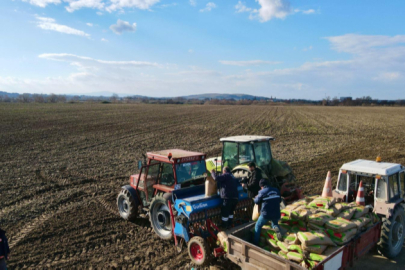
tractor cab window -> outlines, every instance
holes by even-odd
[[[238,165],[238,144],[233,142],[224,142],[223,153],[223,158],[222,156],[224,166],[227,166],[231,168],[231,169]]]
[[[270,162],[272,157],[271,158],[270,143],[267,141],[263,141],[261,142],[255,142],[254,145],[254,150],[256,163],[259,167],[264,166],[271,163]]]
[[[254,156],[253,151],[252,144],[248,143],[240,143],[239,146],[239,164],[246,163],[253,161],[254,161]]]
[[[399,186],[399,177],[398,173],[396,173],[388,177],[389,185],[389,196],[391,200],[395,200],[395,199],[399,198],[400,193]]]
[[[405,196],[405,172],[400,172],[399,175],[400,181],[401,193],[401,197],[404,198]]]
[[[174,180],[173,165],[170,163],[163,163],[162,166],[162,170],[160,180],[160,182],[162,185],[171,186],[173,185],[175,181]]]
[[[348,191],[347,190],[347,181],[348,181],[347,177],[347,173],[345,173],[341,172],[340,175],[338,186],[338,190],[344,192]]]
[[[378,178],[377,185],[376,198],[379,199],[386,199],[386,180],[383,178],[379,179]]]
[[[176,164],[176,169],[177,183],[180,184],[187,181],[196,179],[203,178],[206,171],[205,161],[201,159],[201,161],[190,162],[186,163]]]

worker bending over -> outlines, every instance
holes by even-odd
[[[281,199],[279,190],[276,188],[270,187],[266,179],[262,179],[258,182],[261,189],[258,194],[254,199],[254,204],[262,204],[259,218],[256,223],[255,227],[254,244],[257,245],[259,244],[261,231],[262,227],[270,221],[272,222],[272,226],[277,234],[278,239],[282,239],[282,235],[279,227],[278,222],[281,216],[280,209],[280,205]]]
[[[221,209],[222,223],[221,227],[224,229],[228,228],[232,226],[234,211],[238,202],[238,187],[239,183],[236,178],[232,175],[229,167],[224,167],[222,175],[216,176],[214,169],[211,172],[212,177],[217,183],[218,188],[220,191],[220,195],[223,200],[223,203]]]

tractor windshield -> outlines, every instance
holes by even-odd
[[[272,157],[271,156],[270,145],[269,141],[262,141],[260,142],[255,142],[253,146],[254,146],[255,159],[256,163],[259,167],[266,167],[270,162]]]
[[[206,171],[206,165],[204,160],[200,161],[190,162],[186,163],[176,164],[176,169],[177,183],[180,184],[189,180],[196,179],[204,177],[204,175]]]
[[[239,142],[241,143],[233,142],[224,142],[223,151],[223,165],[231,168],[232,169],[240,164],[245,164],[249,162],[255,162],[259,167],[264,168],[270,164],[272,156],[271,155],[270,143],[266,140],[267,141],[245,142]]]

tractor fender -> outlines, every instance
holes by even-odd
[[[139,198],[137,193],[135,189],[130,185],[124,185],[126,186],[122,186],[122,189],[128,190],[133,198],[137,200],[140,204],[140,198]]]

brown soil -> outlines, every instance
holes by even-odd
[[[126,222],[118,216],[115,200],[121,186],[127,184],[130,175],[137,172],[136,163],[146,151],[176,148],[205,152],[210,156],[219,155],[221,150],[220,137],[244,134],[271,135],[277,138],[272,147],[274,157],[288,162],[293,168],[297,178],[307,194],[319,193],[322,189],[326,171],[331,170],[335,182],[338,169],[345,162],[359,158],[374,159],[379,153],[384,160],[405,164],[404,144],[405,122],[405,108],[291,107],[249,106],[180,106],[113,104],[0,104],[0,226],[7,231],[12,249],[11,269],[29,268],[34,269],[106,268],[125,269],[188,269],[192,268],[185,248],[181,254],[175,254],[172,241],[162,241],[154,234],[147,220],[140,219],[134,223]],[[237,268],[221,259],[213,260],[212,265],[220,269]]]

